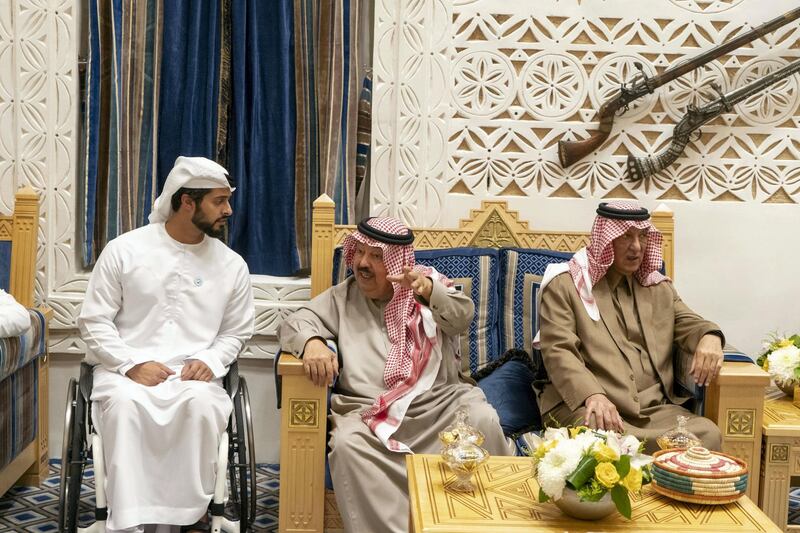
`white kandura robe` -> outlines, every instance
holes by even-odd
[[[86,361],[95,365],[92,418],[103,439],[107,472],[108,528],[123,529],[142,524],[194,524],[204,513],[213,495],[218,444],[233,406],[220,381],[254,330],[254,308],[249,272],[243,259],[216,238],[206,237],[200,244],[186,245],[171,239],[162,222],[133,230],[108,243],[92,272],[78,324],[88,349]],[[148,387],[134,382],[124,374],[136,364],[155,360],[168,366],[177,373],[158,386]],[[212,382],[180,381],[180,372],[185,360],[205,361],[214,374]]]

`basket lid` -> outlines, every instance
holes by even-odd
[[[745,474],[748,470],[746,463],[734,457],[717,452],[711,451],[703,447],[696,446],[685,449],[671,449],[654,453],[654,465],[669,471],[691,477],[727,477]]]

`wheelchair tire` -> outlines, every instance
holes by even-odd
[[[65,421],[62,446],[62,456],[59,509],[59,530],[63,533],[76,533],[78,526],[78,513],[86,448],[85,431],[86,403],[80,392],[78,383],[73,377],[68,384],[68,394],[65,412]]]
[[[240,531],[247,532],[255,519],[256,478],[255,465],[254,437],[252,430],[252,421],[248,391],[245,378],[241,377],[239,387],[233,398],[233,412],[231,416],[231,422],[228,426],[229,440],[229,459],[228,464],[230,487],[230,497],[238,516]]]

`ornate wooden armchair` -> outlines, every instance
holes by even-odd
[[[327,389],[315,386],[306,378],[300,361],[290,354],[281,353],[278,364],[278,373],[282,381],[281,403],[282,407],[281,424],[279,532],[318,532],[339,530],[341,525],[333,493],[324,488],[326,445],[326,411]],[[761,425],[764,390],[769,381],[768,376],[752,363],[725,363],[720,377],[705,393],[705,414],[719,425],[723,434],[723,450],[746,459],[751,467],[749,495],[757,495],[760,464]],[[469,219],[462,220],[457,229],[414,228],[416,250],[464,247],[518,249],[542,249],[570,252],[576,251],[588,242],[588,233],[544,231],[535,231],[502,201],[483,201],[480,209],[473,210]],[[334,249],[355,226],[334,225],[334,203],[325,195],[315,200],[313,211],[311,297],[316,296],[332,285]],[[653,222],[664,235],[664,255],[667,274],[674,277],[674,222],[672,212],[665,208],[653,212]]]
[[[0,436],[0,495],[16,482],[26,485],[40,485],[48,475],[48,386],[47,323],[52,314],[50,309],[32,310],[33,327],[25,336],[24,342],[14,339],[0,339]],[[39,218],[39,204],[36,192],[27,186],[16,193],[13,215],[0,215],[0,286],[9,292],[23,306],[30,308],[34,306],[34,287]],[[21,358],[18,351],[28,346]]]

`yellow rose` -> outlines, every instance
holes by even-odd
[[[618,460],[619,456],[615,450],[605,443],[600,443],[594,448],[593,455],[596,460],[600,463],[614,461]]]
[[[575,426],[577,427],[573,427],[569,428],[570,438],[574,438],[578,435],[590,429],[586,426]]]
[[[595,477],[600,484],[606,488],[612,488],[621,480],[614,465],[608,461],[597,465],[595,469]]]
[[[631,468],[628,474],[620,483],[630,492],[637,492],[641,490],[642,482],[642,471],[639,469]]]
[[[779,348],[787,347],[793,345],[793,341],[791,339],[785,338],[786,339],[782,339],[777,343]]]

